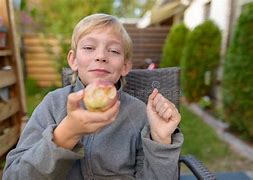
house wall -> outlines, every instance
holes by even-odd
[[[203,0],[193,0],[191,4],[186,10],[184,16],[184,23],[191,29],[193,29],[194,28],[205,20],[204,15],[204,7],[205,1]]]

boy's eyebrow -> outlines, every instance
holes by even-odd
[[[81,43],[83,43],[83,41],[88,41],[86,40],[91,41],[95,41],[93,42],[99,41],[99,39],[91,37],[88,37],[83,39],[82,38]],[[112,39],[108,42],[111,44],[117,44],[121,45],[121,42],[120,41],[115,39]]]

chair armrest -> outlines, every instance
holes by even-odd
[[[193,156],[192,155],[188,155],[186,156],[180,156],[179,163],[184,163],[191,171],[195,176],[197,179],[202,180],[214,180],[216,179],[213,173],[212,173],[197,159]]]

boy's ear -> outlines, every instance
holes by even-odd
[[[77,68],[77,64],[76,60],[75,53],[73,50],[70,50],[67,57],[68,61],[68,63],[70,67],[73,71],[77,71],[78,69]]]
[[[124,76],[126,76],[131,69],[132,68],[132,64],[131,61],[127,60],[126,61],[124,64],[124,67],[123,67],[121,75]]]

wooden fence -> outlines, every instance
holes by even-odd
[[[27,76],[37,81],[38,85],[41,87],[60,86],[61,84],[61,79],[60,74],[57,67],[58,63],[58,57],[61,52],[60,44],[58,39],[52,36],[45,36],[41,34],[27,34],[25,35],[24,36],[24,45],[26,70]]]
[[[129,34],[133,42],[133,60],[132,58],[133,64],[133,68],[146,68],[148,65],[147,61],[151,59],[153,63],[158,64],[159,64],[162,54],[162,50],[165,39],[169,31],[169,26],[149,27],[150,28],[141,29],[134,27],[136,26],[130,25],[125,25],[125,27]]]
[[[56,37],[48,36],[44,36],[40,34],[25,34],[24,37],[24,45],[25,53],[26,71],[28,76],[36,80],[41,87],[60,86],[61,84],[61,78],[57,66],[58,65],[59,53],[61,53],[60,42]],[[162,48],[166,37],[169,30],[169,26],[157,27],[151,27],[143,29],[139,29],[132,25],[125,25],[127,31],[132,39],[134,52],[133,53],[133,68],[148,68],[148,60],[158,64],[162,54]]]

